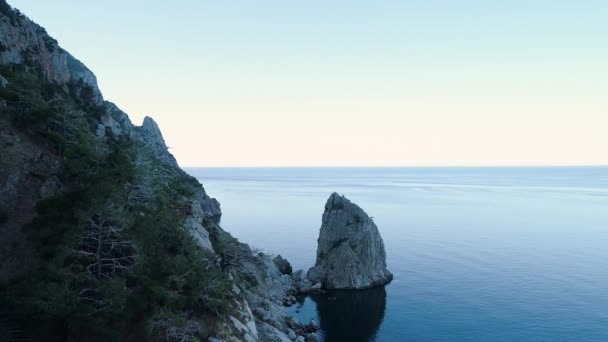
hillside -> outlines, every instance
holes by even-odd
[[[269,256],[252,250],[248,245],[239,242],[219,226],[220,204],[208,196],[200,183],[179,168],[175,159],[167,149],[160,130],[152,118],[147,117],[141,126],[133,125],[126,114],[102,96],[93,73],[67,52],[39,26],[4,1],[0,0],[0,238],[2,242],[0,271],[3,317],[0,335],[10,339],[73,341],[143,340],[154,341],[189,341],[215,339],[232,341],[277,340],[284,339],[290,320],[279,303],[291,288],[291,278],[279,272]],[[256,308],[273,316],[252,315]]]

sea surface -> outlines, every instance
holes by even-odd
[[[297,315],[303,322],[313,318],[320,321],[322,340],[329,341],[608,341],[608,167],[527,167],[489,168],[190,168],[186,170],[202,182],[209,194],[221,202],[223,214],[221,225],[240,240],[265,251],[280,254],[291,262],[295,269],[307,269],[314,264],[318,234],[325,202],[333,191],[343,194],[363,208],[376,221],[386,247],[388,267],[394,274],[394,280],[386,286],[364,291],[330,293],[324,296],[301,298],[302,310]]]

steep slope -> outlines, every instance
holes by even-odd
[[[0,0],[0,207],[0,285],[3,313],[7,316],[0,324],[0,336],[32,340],[148,340],[185,341],[218,338],[232,341],[281,340],[288,318],[277,307],[291,286],[290,277],[281,275],[268,255],[255,252],[232,237],[217,224],[221,213],[219,203],[208,196],[198,181],[181,170],[167,148],[159,128],[151,118],[146,118],[141,126],[134,126],[126,114],[113,104],[104,100],[93,73],[63,49],[40,27],[4,1]],[[271,307],[274,319],[269,323],[253,315],[249,303]]]

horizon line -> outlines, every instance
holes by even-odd
[[[279,165],[184,165],[179,167],[186,168],[564,168],[587,167],[608,167],[608,164],[579,164],[573,165],[555,164],[549,165],[527,164],[520,165],[289,165],[285,166]]]

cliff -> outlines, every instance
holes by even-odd
[[[282,302],[292,286],[290,277],[279,272],[271,256],[256,252],[227,233],[218,224],[221,212],[219,203],[208,195],[198,181],[181,170],[168,150],[158,125],[148,116],[140,127],[133,125],[125,113],[103,98],[94,74],[66,51],[41,27],[4,2],[0,0],[0,197],[0,287],[5,318],[0,325],[0,335],[15,339],[74,340],[100,341],[115,340],[187,341],[204,340],[227,341],[284,340],[289,327],[298,328],[282,309]]]

